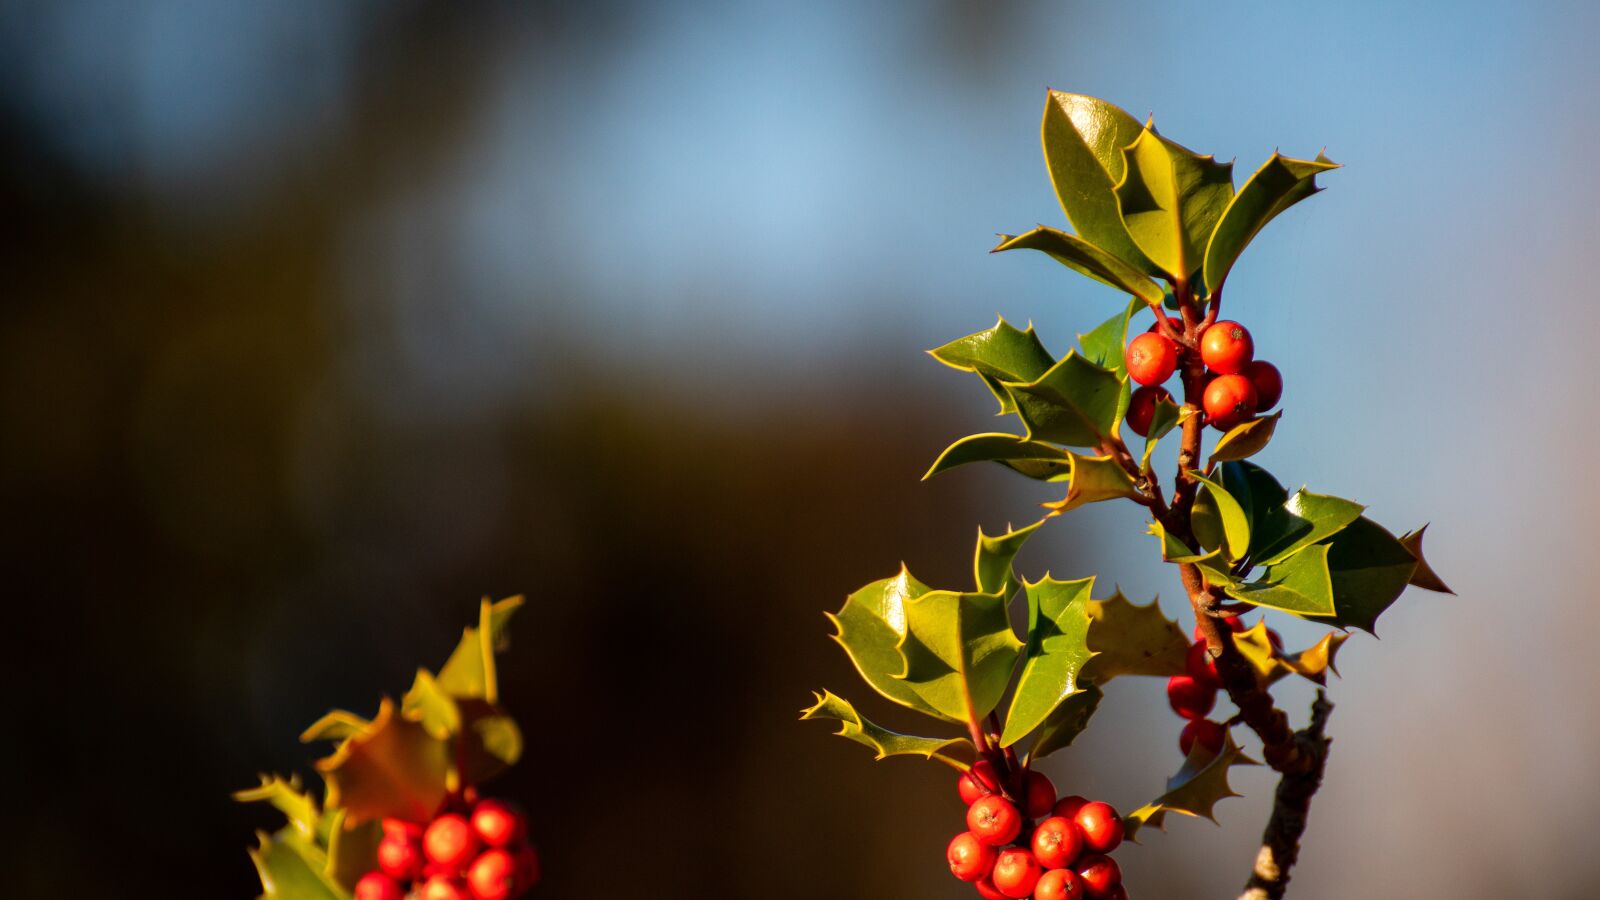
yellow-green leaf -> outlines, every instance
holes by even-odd
[[[1036,738],[1030,746],[1026,756],[1028,764],[1054,751],[1068,747],[1086,727],[1103,697],[1103,693],[1097,685],[1087,681],[1079,681],[1082,689],[1065,699],[1039,728]]]
[[[1160,304],[1165,296],[1161,287],[1142,272],[1110,253],[1074,235],[1043,226],[1019,235],[1000,235],[1001,241],[991,252],[996,253],[1017,249],[1034,249],[1045,253],[1073,270],[1134,296],[1148,304]]]
[[[859,714],[849,702],[826,690],[821,693],[813,693],[818,702],[801,712],[801,720],[821,719],[841,722],[840,730],[833,733],[873,749],[877,760],[899,755],[914,756],[930,759],[942,755],[941,751],[970,744],[966,738],[933,738],[908,735],[882,728]]]
[[[916,580],[903,565],[897,576],[872,582],[849,596],[838,613],[828,615],[836,630],[832,637],[843,648],[865,681],[887,699],[920,712],[957,722],[965,722],[965,717],[948,717],[923,699],[913,687],[901,678],[906,669],[906,661],[898,646],[906,634],[906,602],[931,590],[928,586]]]
[[[1228,770],[1235,766],[1258,764],[1246,756],[1234,741],[1230,733],[1225,733],[1224,746],[1220,752],[1213,753],[1196,742],[1182,768],[1166,782],[1166,792],[1151,803],[1125,817],[1125,832],[1133,840],[1141,828],[1147,824],[1164,829],[1164,814],[1171,812],[1208,819],[1215,822],[1214,809],[1216,803],[1224,798],[1240,796],[1228,783]]]
[[[1219,164],[1210,156],[1201,156],[1158,135],[1148,124],[1136,140],[1123,150],[1126,170],[1115,190],[1123,220],[1136,246],[1175,283],[1185,283],[1201,268],[1205,246],[1233,194],[1231,163]]]
[[[266,802],[284,814],[293,829],[310,840],[315,840],[322,815],[315,799],[303,791],[298,777],[287,779],[277,776],[261,775],[259,787],[237,791],[232,795],[234,800],[245,803]]]
[[[1013,561],[1029,538],[1045,523],[1041,520],[1019,529],[1009,529],[1006,533],[996,536],[988,536],[979,528],[974,564],[975,588],[979,593],[1000,593],[1008,597],[1016,590],[1016,581],[1012,568]]]
[[[326,714],[306,729],[300,736],[300,740],[307,743],[319,740],[341,741],[367,730],[371,726],[368,721],[348,711],[336,709]]]
[[[1275,427],[1282,414],[1281,410],[1268,416],[1253,418],[1230,429],[1219,438],[1209,458],[1211,463],[1243,460],[1259,452],[1269,443],[1275,431]]]
[[[1315,183],[1315,175],[1339,166],[1320,154],[1315,160],[1292,159],[1275,153],[1256,171],[1229,202],[1207,244],[1204,263],[1204,280],[1213,294],[1220,291],[1231,268],[1244,248],[1267,222],[1286,209],[1320,190]]]
[[[1005,382],[1004,386],[1012,397],[1019,416],[1027,427],[1028,440],[1045,441],[1076,447],[1097,447],[1103,439],[1112,436],[1122,413],[1124,384],[1112,371],[1083,359],[1074,349],[1042,375],[1030,382]]]
[[[285,829],[273,835],[257,831],[259,847],[248,851],[259,875],[265,900],[349,900],[349,894],[326,874],[327,856],[325,851],[295,830]]]
[[[1161,677],[1183,674],[1190,641],[1179,625],[1164,616],[1155,600],[1144,606],[1134,605],[1119,591],[1105,601],[1090,600],[1084,605],[1090,621],[1086,639],[1088,648],[1094,655],[1083,668],[1081,677],[1101,685],[1120,675],[1137,675]]]
[[[1047,576],[1036,583],[1024,583],[1029,609],[1028,639],[1024,656],[1025,661],[1005,720],[1001,741],[1002,746],[1012,745],[1040,726],[1062,702],[1079,691],[1078,674],[1092,655],[1087,642],[1090,620],[1088,608],[1094,577],[1070,581],[1058,581]]]
[[[1113,186],[1123,177],[1124,165],[1122,149],[1135,141],[1143,129],[1139,121],[1114,105],[1095,98],[1049,90],[1041,128],[1044,154],[1053,186],[1065,214],[1080,236],[1147,275],[1158,274],[1157,270],[1133,242],[1121,217]]]
[[[906,632],[898,646],[907,663],[902,680],[944,717],[963,722],[982,718],[995,708],[1008,684],[1023,645],[1012,630],[1007,611],[1006,593],[974,593],[934,590],[907,599],[904,604]]]
[[[935,475],[966,464],[988,461],[996,462],[1030,478],[1046,481],[1063,480],[1070,477],[1071,465],[1067,452],[1053,445],[1003,433],[985,433],[964,437],[944,450],[923,478],[925,480]]]
[[[441,689],[431,673],[420,667],[416,673],[413,686],[402,698],[402,714],[413,721],[418,722],[434,737],[443,740],[460,733],[462,724],[460,711],[455,700]]]
[[[1086,504],[1139,495],[1132,477],[1122,465],[1111,456],[1085,456],[1068,452],[1070,467],[1068,493],[1062,500],[1044,503],[1053,517]]]
[[[512,616],[524,603],[522,596],[515,596],[492,603],[486,598],[481,602],[478,627],[465,629],[460,642],[437,676],[438,687],[450,696],[483,698],[492,703],[498,702],[495,654],[506,647],[509,622]]]
[[[353,826],[374,818],[393,817],[420,822],[429,820],[445,797],[451,757],[448,743],[432,736],[423,726],[398,714],[394,703],[385,697],[369,731],[345,740],[333,754],[315,763],[327,784],[327,807],[342,807],[348,811],[347,822]]]
[[[1334,587],[1330,570],[1328,546],[1319,544],[1307,547],[1277,564],[1267,567],[1262,578],[1248,583],[1226,586],[1225,591],[1232,597],[1255,605],[1274,608],[1302,616],[1333,616],[1336,611]]]
[[[1000,414],[1015,412],[1015,406],[1008,392],[1001,386],[1001,382],[1028,382],[1044,374],[1056,362],[1039,340],[1031,324],[1025,331],[1017,329],[1001,317],[990,329],[960,338],[928,352],[935,359],[951,368],[978,374],[1000,403]]]
[[[1238,560],[1246,554],[1250,543],[1250,525],[1243,507],[1220,483],[1196,471],[1190,475],[1202,484],[1192,514],[1192,523],[1196,537],[1206,549],[1222,547],[1225,558],[1231,561]]]

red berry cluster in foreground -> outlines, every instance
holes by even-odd
[[[966,821],[968,830],[956,836],[947,847],[947,860],[956,878],[973,884],[985,900],[1029,898],[1036,900],[1128,900],[1117,863],[1108,856],[1122,841],[1125,829],[1120,815],[1108,804],[1073,795],[1057,801],[1054,784],[1040,772],[1025,771],[1020,809],[1002,791],[998,772],[988,761],[980,761],[958,781],[958,791],[968,806]]]
[[[1207,422],[1224,431],[1274,407],[1281,398],[1283,384],[1279,370],[1269,362],[1254,359],[1254,343],[1248,330],[1236,321],[1220,321],[1208,326],[1199,336],[1198,353],[1207,369],[1201,403]],[[1126,419],[1132,431],[1147,437],[1158,402],[1171,399],[1171,394],[1161,386],[1176,372],[1188,350],[1161,331],[1158,324],[1129,342],[1124,357],[1130,377],[1141,385],[1132,395]],[[1165,318],[1176,334],[1183,335],[1185,323],[1169,315]]]
[[[517,809],[503,800],[485,799],[460,810],[447,808],[425,825],[396,819],[383,819],[383,837],[377,849],[378,869],[363,876],[354,887],[354,900],[402,900],[410,896],[422,900],[506,900],[524,895],[539,879],[539,858],[527,840],[525,819]]]

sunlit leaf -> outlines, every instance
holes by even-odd
[[[944,717],[963,722],[985,716],[996,707],[1011,677],[1023,645],[1012,630],[1007,611],[1008,595],[999,593],[971,593],[934,590],[907,599],[904,604],[906,631],[899,648],[907,663],[903,681]]]
[[[1050,90],[1047,97],[1042,126],[1042,139],[1045,159],[1055,191],[1067,218],[1080,236],[1148,275],[1159,273],[1133,242],[1122,220],[1113,186],[1123,177],[1124,165],[1122,149],[1135,141],[1143,129],[1140,122],[1116,106],[1096,98]]]
[[[1228,783],[1228,772],[1233,766],[1258,764],[1246,757],[1228,732],[1221,752],[1213,753],[1196,742],[1180,770],[1166,782],[1166,792],[1151,803],[1130,814],[1124,819],[1127,837],[1134,840],[1142,827],[1148,824],[1163,829],[1165,815],[1168,811],[1215,821],[1214,808],[1216,803],[1225,798],[1240,796]]]
[[[1121,498],[1139,496],[1134,479],[1121,464],[1111,456],[1092,457],[1069,453],[1070,469],[1068,494],[1061,500],[1042,504],[1053,511],[1050,515],[1058,515],[1086,504]]]
[[[1095,684],[1085,681],[1079,681],[1081,689],[1062,702],[1040,727],[1027,753],[1027,759],[1031,762],[1057,750],[1067,748],[1087,726],[1103,697],[1103,692]]]
[[[1246,554],[1250,541],[1250,525],[1243,507],[1220,483],[1197,472],[1190,475],[1201,483],[1191,517],[1195,536],[1206,549],[1221,547],[1227,560],[1238,560]]]
[[[1111,370],[1096,365],[1071,351],[1041,376],[1030,382],[1006,382],[1004,386],[1012,396],[1019,416],[1027,427],[1029,440],[1042,440],[1075,447],[1095,447],[1112,434],[1121,416],[1123,384]]]
[[[1303,616],[1333,616],[1336,610],[1334,588],[1330,572],[1328,548],[1322,544],[1305,548],[1276,565],[1268,566],[1260,579],[1246,583],[1231,585],[1225,589],[1229,596],[1255,605],[1273,608]]]
[[[1183,629],[1163,615],[1156,601],[1140,606],[1132,603],[1118,590],[1111,598],[1102,601],[1090,600],[1084,605],[1091,622],[1086,639],[1088,648],[1094,655],[1084,667],[1081,674],[1084,679],[1103,685],[1113,678],[1124,675],[1167,677],[1184,673],[1186,656],[1190,642]]]
[[[486,598],[480,603],[479,627],[464,629],[463,637],[437,676],[438,688],[452,697],[478,697],[493,703],[498,701],[495,654],[505,649],[509,620],[525,601],[520,595],[492,603]]]
[[[933,738],[908,735],[882,728],[859,714],[849,702],[827,691],[816,695],[817,703],[802,712],[801,718],[835,720],[842,724],[836,734],[873,749],[877,760],[899,755],[914,756],[930,759],[945,749],[971,745],[966,738]]]
[[[1068,453],[1054,445],[1027,439],[1016,435],[997,433],[968,435],[946,448],[922,478],[926,479],[959,466],[977,462],[996,462],[1028,477],[1043,481],[1064,480],[1070,477],[1071,467]]]
[[[1202,267],[1205,245],[1233,194],[1231,163],[1219,164],[1210,156],[1201,156],[1160,136],[1148,124],[1136,140],[1123,150],[1126,168],[1123,178],[1114,188],[1124,223],[1138,248],[1175,283],[1185,282]]]
[[[1267,416],[1253,418],[1230,429],[1219,438],[1209,458],[1212,463],[1243,460],[1265,448],[1274,434],[1276,425],[1282,414],[1280,411]]]
[[[334,754],[315,763],[327,784],[327,806],[346,808],[350,826],[375,818],[394,817],[414,821],[428,821],[445,798],[450,760],[449,744],[433,736],[421,725],[398,715],[394,703],[385,697],[369,731],[343,741]]]
[[[1079,691],[1078,674],[1092,654],[1087,643],[1090,620],[1088,608],[1093,577],[1071,581],[1058,581],[1047,576],[1038,582],[1025,584],[1029,616],[1028,633],[1023,666],[1005,721],[1001,741],[1002,746],[1011,746],[1041,725],[1063,701]]]
[[[906,670],[906,661],[899,646],[906,633],[905,603],[929,591],[929,587],[915,579],[903,565],[897,576],[872,582],[849,596],[839,612],[828,616],[836,629],[833,639],[841,645],[865,681],[887,699],[920,712],[958,722],[965,722],[964,716],[947,716],[925,701],[915,689],[900,678]]]
[[[1002,593],[1008,597],[1016,590],[1016,580],[1012,570],[1013,561],[1029,538],[1044,524],[1042,520],[1019,529],[1011,529],[999,536],[988,536],[979,528],[974,567],[975,575],[975,589],[981,593]]]
[[[1255,172],[1232,199],[1218,221],[1206,247],[1204,263],[1204,281],[1213,293],[1220,291],[1232,266],[1244,248],[1267,222],[1286,209],[1320,190],[1315,183],[1315,175],[1339,166],[1320,154],[1315,160],[1301,160],[1285,157],[1275,153]]]
[[[1121,377],[1126,374],[1126,361],[1125,352],[1129,319],[1134,313],[1145,305],[1137,299],[1130,301],[1121,313],[1111,317],[1088,333],[1077,335],[1085,358],[1091,362],[1111,370]]]
[[[1161,303],[1165,294],[1158,284],[1142,272],[1110,253],[1074,235],[1051,228],[1041,226],[1020,235],[1001,235],[1001,241],[991,252],[997,253],[1017,249],[1031,249],[1043,252],[1075,271],[1132,295],[1149,304]]]
[[[1428,563],[1423,553],[1422,544],[1424,534],[1428,526],[1424,526],[1399,538],[1400,543],[1412,554],[1417,563],[1416,568],[1411,577],[1410,584],[1433,592],[1456,594],[1434,571]]]
[[[984,331],[963,337],[928,352],[938,361],[953,368],[978,374],[1000,402],[1000,414],[1015,412],[1015,406],[1008,392],[1001,386],[1001,382],[1030,382],[1047,372],[1055,361],[1039,340],[1031,324],[1026,330],[1018,330],[1000,317],[995,325]]]
[[[320,740],[340,741],[365,731],[370,727],[370,722],[348,711],[335,709],[329,712],[306,729],[300,736],[301,742],[310,742]]]
[[[284,814],[293,828],[308,839],[315,840],[322,814],[315,799],[303,791],[298,778],[285,779],[278,776],[262,775],[260,786],[235,792],[232,796],[234,800],[245,803],[266,802]]]
[[[349,894],[326,874],[327,852],[293,829],[285,829],[275,834],[257,833],[259,847],[248,851],[262,884],[263,897],[269,900],[348,900]]]
[[[325,874],[329,879],[345,888],[352,888],[362,875],[377,868],[377,846],[383,835],[381,823],[374,819],[352,828],[344,828],[347,811],[340,809],[330,813],[328,847]]]

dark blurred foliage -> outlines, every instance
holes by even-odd
[[[227,800],[260,771],[309,772],[316,750],[296,743],[298,731],[331,705],[371,713],[380,694],[403,691],[414,665],[438,666],[481,595],[527,594],[502,687],[529,740],[525,762],[493,789],[528,805],[547,864],[547,896],[903,897],[905,855],[938,860],[940,839],[907,841],[907,825],[935,811],[955,823],[942,768],[871,764],[867,754],[795,720],[810,687],[828,685],[865,700],[820,616],[851,588],[914,558],[924,579],[963,582],[976,510],[959,484],[919,485],[915,477],[947,432],[910,384],[888,372],[869,390],[840,367],[796,385],[755,414],[729,418],[722,397],[663,378],[622,376],[572,350],[557,326],[527,350],[538,378],[517,401],[486,405],[462,396],[460,413],[397,415],[380,384],[352,390],[334,376],[388,324],[381,311],[355,316],[341,305],[341,234],[455,147],[503,30],[608,52],[610,8],[556,4],[509,11],[393,3],[365,14],[341,114],[263,195],[202,198],[219,216],[176,216],[137,186],[81,167],[0,90],[0,266],[7,278],[0,318],[0,484],[15,687],[7,741],[13,787],[13,896],[251,896],[255,882],[244,849],[274,814]],[[9,23],[8,47],[29,37],[23,15]],[[582,297],[528,297],[533,304],[582,304]],[[224,176],[207,190],[248,189]]]

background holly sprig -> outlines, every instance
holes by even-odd
[[[832,619],[837,640],[869,686],[891,701],[964,731],[962,735],[923,737],[892,732],[866,719],[846,700],[825,690],[802,718],[838,720],[839,733],[886,756],[919,755],[965,771],[980,758],[1006,774],[1007,796],[1020,796],[1024,774],[1036,760],[1071,743],[1097,709],[1103,685],[1117,676],[1183,676],[1192,642],[1154,603],[1136,606],[1117,592],[1096,600],[1093,579],[1022,581],[1011,568],[1018,550],[1048,519],[1089,503],[1128,499],[1146,508],[1161,559],[1176,566],[1195,613],[1197,639],[1240,713],[1228,725],[1245,724],[1261,738],[1266,762],[1288,776],[1321,766],[1320,747],[1293,734],[1267,692],[1277,680],[1294,674],[1322,685],[1350,628],[1369,631],[1408,585],[1448,592],[1422,555],[1422,528],[1398,537],[1368,517],[1359,503],[1301,488],[1290,493],[1276,476],[1249,460],[1271,441],[1282,413],[1226,422],[1207,453],[1203,446],[1207,373],[1198,344],[1218,318],[1227,277],[1250,240],[1278,214],[1320,190],[1315,177],[1337,166],[1325,157],[1294,159],[1275,153],[1236,190],[1229,165],[1194,153],[1104,100],[1052,91],[1047,98],[1041,135],[1052,184],[1075,234],[1044,226],[1002,239],[995,252],[1031,248],[1132,298],[1058,359],[1033,332],[1004,321],[930,351],[939,362],[977,375],[1019,429],[964,436],[937,457],[926,478],[978,461],[996,463],[1036,481],[1067,488],[1041,521],[992,537],[979,533],[971,590],[932,590],[905,570],[853,592]],[[1231,794],[1227,769],[1250,762],[1227,733],[1219,747],[1196,742],[1163,793],[1126,818],[1130,834],[1175,812],[1210,817],[1215,802]],[[1154,330],[1177,347],[1184,396],[1157,400],[1141,422],[1145,442],[1135,451],[1122,436],[1132,392],[1124,355],[1131,320],[1144,307],[1155,313]],[[1236,634],[1219,621],[1252,605],[1334,628],[1303,652],[1285,653],[1261,626]],[[1157,445],[1175,433],[1180,443],[1170,499],[1151,461]],[[1027,632],[1014,632],[1008,610],[1020,598],[1026,604]]]
[[[480,604],[477,626],[465,628],[457,646],[436,675],[421,667],[398,705],[385,696],[372,720],[344,710],[331,710],[300,735],[303,742],[333,741],[335,750],[314,765],[325,784],[320,800],[305,788],[298,777],[262,776],[260,786],[234,794],[240,802],[267,802],[284,814],[288,822],[273,833],[258,832],[258,846],[250,851],[266,897],[299,900],[347,900],[360,877],[375,868],[384,818],[425,823],[453,796],[457,797],[515,764],[522,752],[522,735],[515,721],[500,705],[495,653],[506,648],[509,621],[525,601],[518,596],[491,603],[486,597]]]

